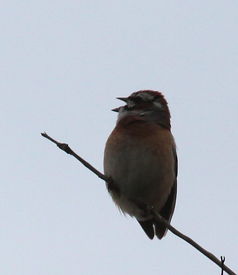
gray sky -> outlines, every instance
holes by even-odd
[[[238,208],[237,204],[238,182],[237,170],[238,132],[237,128],[238,108],[237,78],[238,74],[238,2],[234,1],[114,1],[67,0],[15,1],[9,0],[1,3],[0,16],[1,28],[0,61],[0,76],[1,98],[0,106],[2,166],[0,193],[0,211],[1,215],[0,232],[0,273],[6,275],[22,275],[135,274],[139,275],[150,274],[220,274],[219,268],[183,241],[170,233],[162,240],[149,240],[135,220],[120,214],[107,192],[103,182],[71,157],[65,154],[39,135],[41,131],[46,131],[56,139],[69,143],[72,148],[101,170],[105,141],[115,124],[116,114],[109,110],[122,104],[114,98],[128,95],[136,90],[151,89],[162,91],[168,100],[172,115],[172,130],[177,142],[179,162],[178,197],[172,224],[219,257],[226,256],[226,264],[237,271],[238,221]]]

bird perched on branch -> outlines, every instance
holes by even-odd
[[[118,119],[115,127],[107,141],[104,154],[104,174],[112,179],[112,184],[107,184],[108,190],[114,201],[123,213],[127,213],[131,216],[135,217],[149,238],[152,239],[155,235],[160,239],[164,236],[167,230],[166,226],[160,222],[154,217],[153,213],[157,213],[170,222],[174,211],[176,199],[177,187],[177,163],[176,148],[174,139],[171,133],[170,114],[167,102],[164,97],[160,92],[148,90],[137,91],[133,93],[128,97],[118,97],[127,104],[112,110],[118,113]]]

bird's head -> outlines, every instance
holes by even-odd
[[[123,119],[130,116],[135,117],[135,119],[139,119],[147,122],[157,123],[166,128],[170,129],[170,114],[167,102],[163,95],[159,91],[146,90],[142,90],[137,92],[132,93],[129,97],[118,97],[118,99],[123,101],[127,104],[114,109],[112,110],[118,113],[118,123]]]

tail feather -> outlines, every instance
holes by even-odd
[[[155,221],[155,233],[158,238],[161,239],[164,237],[167,232],[167,230],[166,226],[162,223],[158,221]]]
[[[155,218],[153,218],[143,221],[138,220],[139,224],[140,224],[144,231],[150,239],[153,239],[155,235],[160,239],[162,239],[165,235],[167,231],[167,227],[162,223]],[[177,186],[176,181],[164,206],[159,213],[163,218],[170,222],[173,214],[175,205],[176,197]]]
[[[139,224],[140,224],[144,231],[150,239],[153,239],[154,237],[154,231],[153,220],[151,219],[152,220],[140,221],[138,219]]]

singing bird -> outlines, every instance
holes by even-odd
[[[144,90],[132,93],[129,97],[118,97],[127,104],[112,110],[119,113],[116,125],[106,143],[104,155],[104,174],[112,179],[112,184],[107,184],[108,190],[114,201],[122,212],[136,218],[139,223],[149,238],[153,239],[155,235],[160,239],[165,235],[167,230],[165,225],[160,222],[154,217],[154,213],[158,213],[170,223],[175,207],[177,188],[177,159],[175,142],[172,133],[171,135],[170,113],[167,102],[161,92],[149,90]]]

